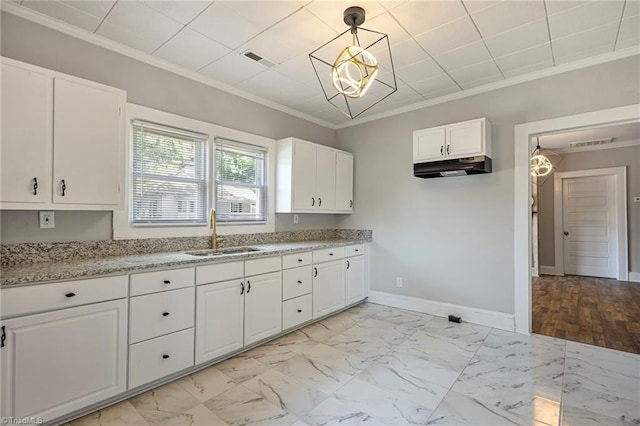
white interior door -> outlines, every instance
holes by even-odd
[[[562,195],[563,199],[563,226],[564,270],[566,274],[587,276],[616,278],[618,261],[615,186],[615,177],[611,175],[600,176],[568,178],[563,179]]]

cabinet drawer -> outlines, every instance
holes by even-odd
[[[312,319],[312,295],[308,294],[300,297],[283,302],[283,330],[285,330]]]
[[[252,276],[267,273],[273,272],[281,270],[281,256],[277,256],[273,257],[254,259],[245,261],[245,276]]]
[[[192,286],[194,285],[194,268],[184,268],[182,269],[176,269],[136,274],[131,275],[131,296],[135,296],[169,290],[177,289]]]
[[[194,287],[178,290],[164,292],[131,298],[130,303],[130,324],[129,343],[135,343],[194,326]]]
[[[136,387],[179,371],[194,365],[194,332],[192,328],[129,346],[129,390]]]
[[[225,281],[237,278],[242,278],[244,274],[244,262],[240,261],[234,262],[216,264],[196,267],[196,282],[198,285],[202,284]]]
[[[126,298],[128,293],[128,276],[117,276],[37,285],[13,288],[0,289],[2,318],[13,317],[31,313],[46,311],[122,298]]]
[[[339,259],[345,257],[345,247],[336,247],[334,248],[315,250],[313,252],[313,263],[317,263],[329,261]]]
[[[354,256],[363,255],[365,251],[365,245],[363,244],[359,244],[355,245],[352,245],[345,247],[346,257],[350,257]]]
[[[312,267],[310,265],[302,267],[290,269],[283,271],[283,301],[307,294],[312,292]]]
[[[302,266],[310,265],[312,261],[312,252],[304,252],[302,253],[298,253],[286,255],[282,255],[282,268],[287,269]]]

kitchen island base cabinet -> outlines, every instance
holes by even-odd
[[[344,260],[337,260],[314,265],[313,275],[313,318],[315,319],[336,311],[345,306]]]
[[[244,315],[244,294],[246,290],[243,278],[229,281],[199,286],[197,290],[195,363],[199,364],[216,358],[239,349],[243,347]]]
[[[20,418],[31,416],[41,417],[46,422],[126,391],[127,300],[123,299],[5,320],[1,323],[6,333],[6,339],[0,351],[2,386],[2,416]]]
[[[244,318],[244,342],[245,346],[264,339],[279,333],[282,331],[282,274],[278,272],[276,273],[265,274],[246,278],[246,288]]]

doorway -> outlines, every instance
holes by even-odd
[[[592,128],[629,123],[636,123],[640,121],[640,105],[635,104],[627,106],[523,124],[515,126],[515,174],[514,197],[515,230],[514,235],[514,278],[515,328],[518,333],[530,334],[532,330],[532,290],[531,286],[532,256],[533,251],[531,229],[532,221],[532,196],[530,166],[532,137],[548,134],[554,134],[571,130]]]

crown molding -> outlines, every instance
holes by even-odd
[[[303,113],[294,109],[258,96],[204,75],[119,43],[101,36],[81,29],[38,12],[10,2],[2,1],[1,10],[8,13],[63,33],[73,37],[126,56],[195,81],[256,103],[279,111],[314,123],[330,129],[335,130],[335,125],[319,118]]]
[[[636,46],[579,60],[551,68],[537,71],[519,76],[450,94],[395,109],[364,117],[358,118],[348,122],[339,124],[333,126],[337,130],[342,129],[389,117],[435,105],[479,94],[551,76],[584,68],[633,56],[640,55],[640,48]]]
[[[402,107],[345,122],[337,125],[275,102],[252,94],[220,81],[153,56],[98,35],[91,33],[22,6],[2,0],[1,10],[11,14],[82,40],[184,77],[262,105],[333,130],[338,130],[444,103],[539,79],[636,55],[640,55],[640,48],[637,46],[595,56],[550,68],[450,94]]]

